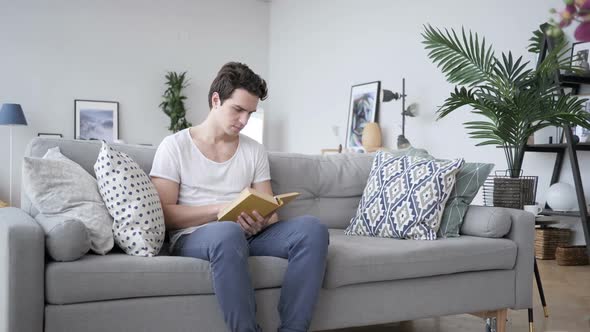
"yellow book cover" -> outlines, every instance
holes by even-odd
[[[252,188],[246,188],[241,192],[239,196],[224,209],[218,213],[217,218],[221,221],[236,221],[241,212],[245,212],[252,216],[252,211],[256,210],[261,216],[266,217],[271,214],[279,208],[287,204],[299,196],[299,193],[295,192],[273,196],[263,193]]]

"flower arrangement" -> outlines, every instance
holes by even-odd
[[[559,16],[559,22],[557,22],[553,19],[550,20],[553,26],[549,31],[550,35],[556,36],[562,33],[562,28],[570,26],[574,21],[579,23],[574,32],[574,38],[579,41],[590,41],[590,0],[564,0],[565,6],[563,10],[559,11],[555,9],[551,9],[550,12]]]

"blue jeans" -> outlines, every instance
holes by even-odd
[[[282,285],[278,310],[281,319],[280,332],[298,332],[307,331],[311,323],[312,315],[324,277],[329,237],[327,227],[319,222],[318,218],[311,216],[302,216],[274,223],[254,236],[246,238],[245,233],[237,223],[228,221],[211,223],[179,238],[175,245],[174,254],[184,256],[194,257],[210,261],[214,291],[222,311],[225,322],[232,332],[257,332],[262,330],[256,322],[256,308],[254,292],[249,273],[248,256],[274,256],[288,259],[288,266]]]

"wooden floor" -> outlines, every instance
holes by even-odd
[[[558,266],[555,260],[537,260],[541,276],[549,311],[549,318],[544,317],[536,286],[533,291],[534,297],[533,302],[534,306],[535,332],[590,332],[590,266]],[[344,329],[331,330],[328,332],[449,332],[466,331],[485,332],[485,325],[482,319],[469,315],[454,315],[441,317],[402,322],[394,324]],[[528,331],[528,317],[527,310],[509,311],[508,316],[507,331]]]

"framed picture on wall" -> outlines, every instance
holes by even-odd
[[[94,140],[104,140],[108,142],[113,142],[119,139],[118,124],[118,119],[119,103],[111,101],[81,100],[75,99],[75,139]]]
[[[346,135],[345,148],[350,151],[364,152],[361,141],[363,129],[368,122],[376,122],[380,97],[380,81],[365,83],[352,86],[349,103],[349,110]]]

